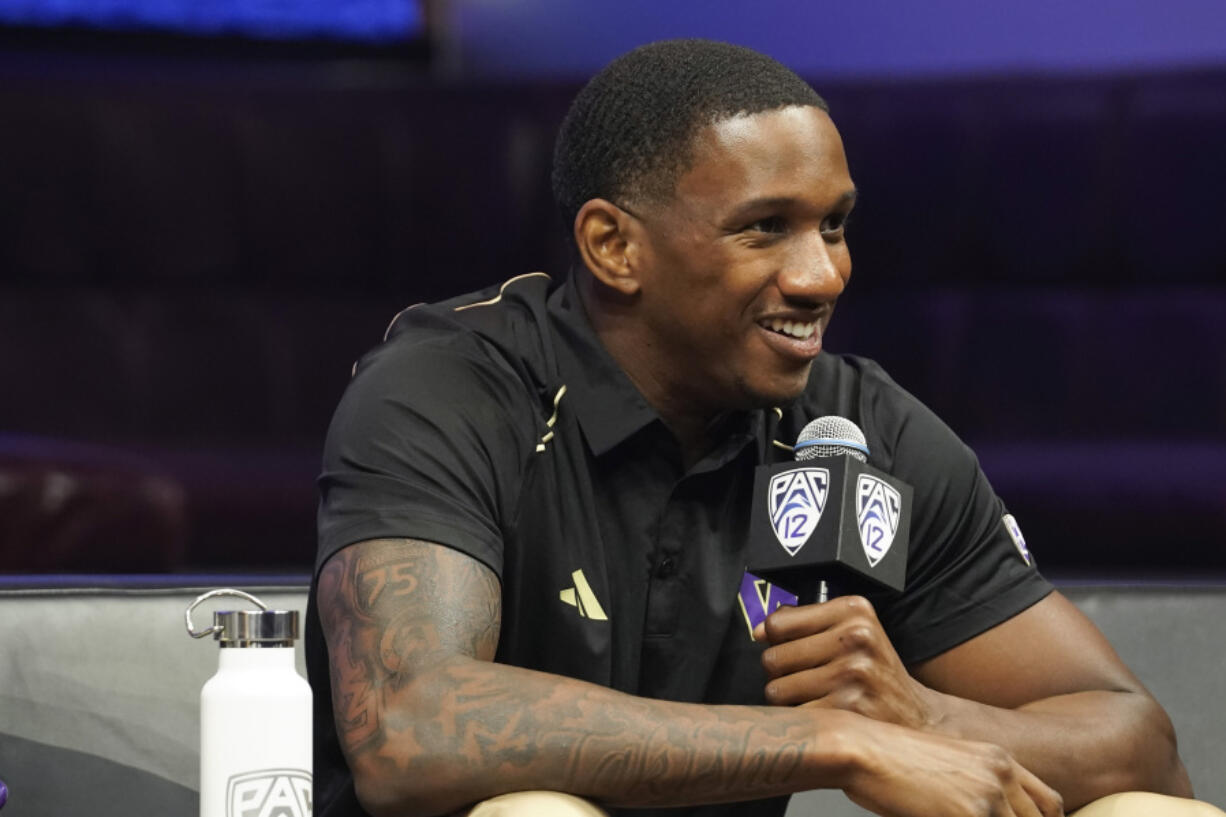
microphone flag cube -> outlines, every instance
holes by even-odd
[[[748,571],[792,590],[826,579],[845,590],[887,588],[900,591],[905,587],[912,490],[911,486],[871,466],[843,455],[757,466],[747,556]]]

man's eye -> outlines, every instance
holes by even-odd
[[[784,219],[780,217],[775,216],[761,219],[749,224],[745,229],[749,231],[775,234],[786,232],[786,223]]]
[[[821,234],[829,239],[842,239],[842,233],[846,231],[848,218],[845,216],[830,217],[824,224],[821,224]]]
[[[847,227],[850,220],[850,214],[834,215],[827,219],[822,225],[821,230],[824,235],[829,236],[836,236],[842,233]]]

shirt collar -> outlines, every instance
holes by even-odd
[[[648,403],[596,336],[570,276],[549,296],[548,313],[562,341],[559,345],[558,358],[559,369],[567,387],[565,402],[569,403],[594,454],[602,455],[646,426],[659,419],[658,413]]]
[[[573,411],[593,453],[599,457],[649,425],[660,420],[658,413],[646,400],[600,341],[590,322],[570,276],[549,296],[548,313],[562,340],[558,353],[559,368],[567,388],[565,400]],[[764,419],[762,411],[753,411],[726,420],[728,438],[703,460],[709,467],[722,465],[753,439],[762,437]]]

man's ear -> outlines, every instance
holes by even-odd
[[[575,242],[584,264],[594,277],[612,290],[625,296],[636,295],[640,287],[636,262],[639,237],[634,217],[611,202],[598,198],[587,201],[577,213],[574,224]]]

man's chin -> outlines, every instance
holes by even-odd
[[[749,399],[745,408],[767,409],[776,408],[783,408],[793,403],[803,395],[808,382],[808,377],[811,367],[806,367],[804,377],[758,385],[752,384],[747,384],[746,394]]]

